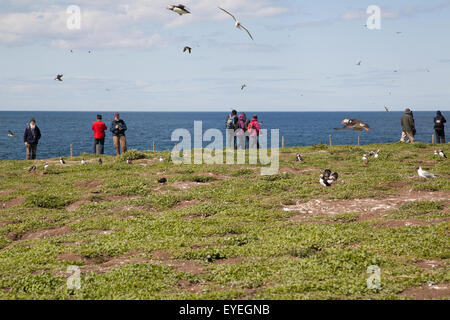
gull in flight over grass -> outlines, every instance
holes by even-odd
[[[219,7],[219,9],[223,11],[229,15],[234,19],[236,23],[235,24],[236,28],[240,29],[244,29],[248,34],[252,40],[254,40],[251,34],[248,29],[241,24],[234,15],[224,9]]]

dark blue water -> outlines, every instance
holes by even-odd
[[[361,143],[365,144],[395,142],[399,140],[401,133],[400,120],[402,112],[331,112],[285,113],[263,112],[258,114],[260,121],[264,122],[263,129],[280,129],[280,137],[285,136],[285,146],[304,146],[321,143],[329,143],[329,134],[333,134],[333,144],[357,144],[357,135],[361,133]],[[35,117],[42,134],[38,149],[38,159],[65,156],[70,155],[70,144],[73,144],[74,153],[76,157],[84,152],[92,153],[93,147],[93,133],[91,129],[92,122],[96,119],[97,112],[16,112],[2,111],[0,115],[0,160],[16,160],[25,158],[25,148],[23,142],[23,133],[30,118]],[[128,126],[127,137],[128,149],[151,150],[155,140],[157,151],[173,149],[174,144],[171,140],[171,132],[178,128],[184,128],[192,132],[195,119],[203,121],[203,131],[212,128],[224,129],[226,113],[217,112],[211,113],[155,113],[121,112],[121,117]],[[418,141],[431,142],[431,137],[434,132],[433,125],[434,112],[414,112]],[[368,132],[337,131],[332,128],[341,127],[340,122],[345,118],[356,118],[366,121],[373,129]],[[111,134],[108,130],[105,145],[105,153],[114,154]],[[113,116],[112,112],[103,112],[103,119],[109,129]],[[17,138],[7,137],[8,128],[17,134]],[[246,115],[251,116],[253,112]]]

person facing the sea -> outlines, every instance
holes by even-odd
[[[112,132],[113,136],[113,141],[116,152],[116,155],[120,155],[122,153],[120,152],[125,153],[127,150],[127,144],[126,139],[125,132],[127,129],[127,127],[125,123],[120,117],[119,113],[116,112],[114,115],[114,119],[112,122],[110,130]]]
[[[232,114],[227,115],[226,120],[226,129],[228,130],[232,130],[227,135],[227,148],[235,148],[237,147],[236,140],[235,131],[237,128],[238,119],[236,110],[232,110]]]
[[[407,108],[404,115],[403,115],[401,119],[402,133],[401,137],[400,142],[405,142],[405,138],[408,137],[409,142],[412,143],[414,142],[414,137],[416,133],[415,124],[413,115],[412,111],[408,108]]]
[[[35,159],[36,159],[37,146],[40,138],[41,138],[41,134],[40,130],[36,124],[35,118],[31,118],[31,119],[28,126],[26,127],[24,135],[24,143],[26,147],[26,160]]]
[[[438,144],[442,143],[445,144],[445,126],[446,120],[445,118],[440,111],[437,111],[436,116],[434,119],[434,126],[436,138],[436,143]]]
[[[104,154],[104,150],[105,132],[107,129],[107,127],[103,121],[102,123],[102,117],[101,115],[97,115],[97,121],[95,121],[92,125],[92,129],[94,132],[94,154]]]
[[[248,126],[249,136],[250,134],[249,143],[249,148],[253,149],[255,148],[259,148],[259,145],[258,138],[260,134],[260,126],[258,120],[258,116],[254,114]]]
[[[248,127],[249,121],[246,116],[246,114],[241,112],[238,117],[238,121],[236,127],[237,128],[235,132],[237,139],[237,148],[241,150],[247,149],[246,148],[246,141],[248,141],[248,135],[246,135],[247,130],[248,132]]]

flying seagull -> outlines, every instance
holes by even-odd
[[[447,157],[442,150],[438,150],[439,153],[438,153],[441,158],[446,159],[447,159]]]
[[[66,164],[64,159],[62,158],[64,157],[60,157],[60,162],[63,166],[64,165]]]
[[[184,14],[189,14],[191,13],[185,5],[180,4],[178,5],[169,5],[165,8],[168,10],[170,10],[179,14],[180,16]]]
[[[390,111],[388,108],[388,107],[384,107],[387,113],[388,112]]]
[[[224,9],[219,7],[219,9],[223,11],[229,15],[234,19],[236,23],[235,24],[236,28],[240,29],[244,29],[248,34],[252,40],[254,40],[251,34],[248,29],[241,24],[234,15]]]
[[[361,131],[364,129],[367,131],[371,130],[370,129],[369,125],[366,123],[358,119],[344,119],[341,123],[345,126],[342,128],[335,128],[335,130],[348,129],[352,129],[355,131]]]
[[[8,136],[11,137],[16,137],[16,133],[15,135],[11,130],[8,130]]]
[[[183,53],[187,51],[190,53],[188,54],[191,54],[192,48],[188,46],[185,46],[183,50]]]
[[[244,84],[241,86],[241,90],[244,90],[247,86],[248,85]]]
[[[427,179],[429,178],[433,178],[437,177],[437,176],[429,172],[422,170],[422,169],[420,166],[418,169],[418,173],[419,177],[421,177]]]
[[[360,61],[355,65],[360,66],[361,66],[362,61]]]
[[[62,80],[63,74],[58,74],[55,78],[54,80],[60,81],[64,81]]]

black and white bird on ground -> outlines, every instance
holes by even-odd
[[[126,162],[128,165],[132,165],[132,161],[128,158],[127,158]]]
[[[189,54],[191,54],[192,48],[188,46],[185,46],[183,50],[183,53],[187,51],[188,51]]]
[[[64,81],[62,79],[63,75],[64,74],[59,74],[53,79],[59,81]]]
[[[173,12],[177,13],[181,16],[185,14],[189,14],[191,13],[185,5],[179,4],[177,5],[167,5],[166,9],[169,10],[173,11]]]
[[[362,158],[362,159],[364,166],[367,166],[368,162],[368,158],[366,154],[364,154]]]
[[[338,176],[339,176],[337,172],[331,173],[331,170],[327,169],[320,175],[320,177],[319,181],[322,186],[329,187],[335,182],[338,180]]]
[[[252,40],[254,40],[251,34],[248,29],[241,24],[235,16],[226,10],[222,8],[219,7],[219,9],[223,11],[229,15],[235,20],[235,24],[236,28],[245,30],[248,34]]]
[[[103,162],[101,158],[98,159],[98,164],[101,165],[103,164]]]
[[[304,160],[302,156],[300,155],[302,154],[297,154],[296,157],[296,162],[303,162]]]
[[[16,133],[15,135],[11,130],[8,130],[8,136],[11,137],[16,137]]]
[[[162,162],[160,163],[164,162],[164,158],[160,157],[159,160],[159,162]]]
[[[81,160],[81,164],[83,165],[87,165],[87,163],[84,158]]]
[[[434,178],[438,176],[434,174],[423,170],[420,166],[418,169],[418,173],[419,177],[426,178],[424,179]]]
[[[439,154],[437,150],[434,150],[434,156],[438,156]]]
[[[441,158],[446,159],[447,159],[447,157],[442,150],[438,150],[438,153]]]
[[[161,184],[166,184],[167,183],[167,179],[165,178],[160,178],[159,180],[158,178],[158,183]]]
[[[61,165],[65,165],[66,163],[64,159],[62,158],[64,157],[60,157],[60,163]]]
[[[49,166],[50,165],[46,162],[45,161],[44,168],[45,171],[48,170]]]
[[[375,154],[374,153],[374,158],[377,159],[379,158],[379,154],[380,150],[377,150]]]
[[[29,172],[33,172],[37,170],[37,167],[34,165],[32,165],[28,170]]]

